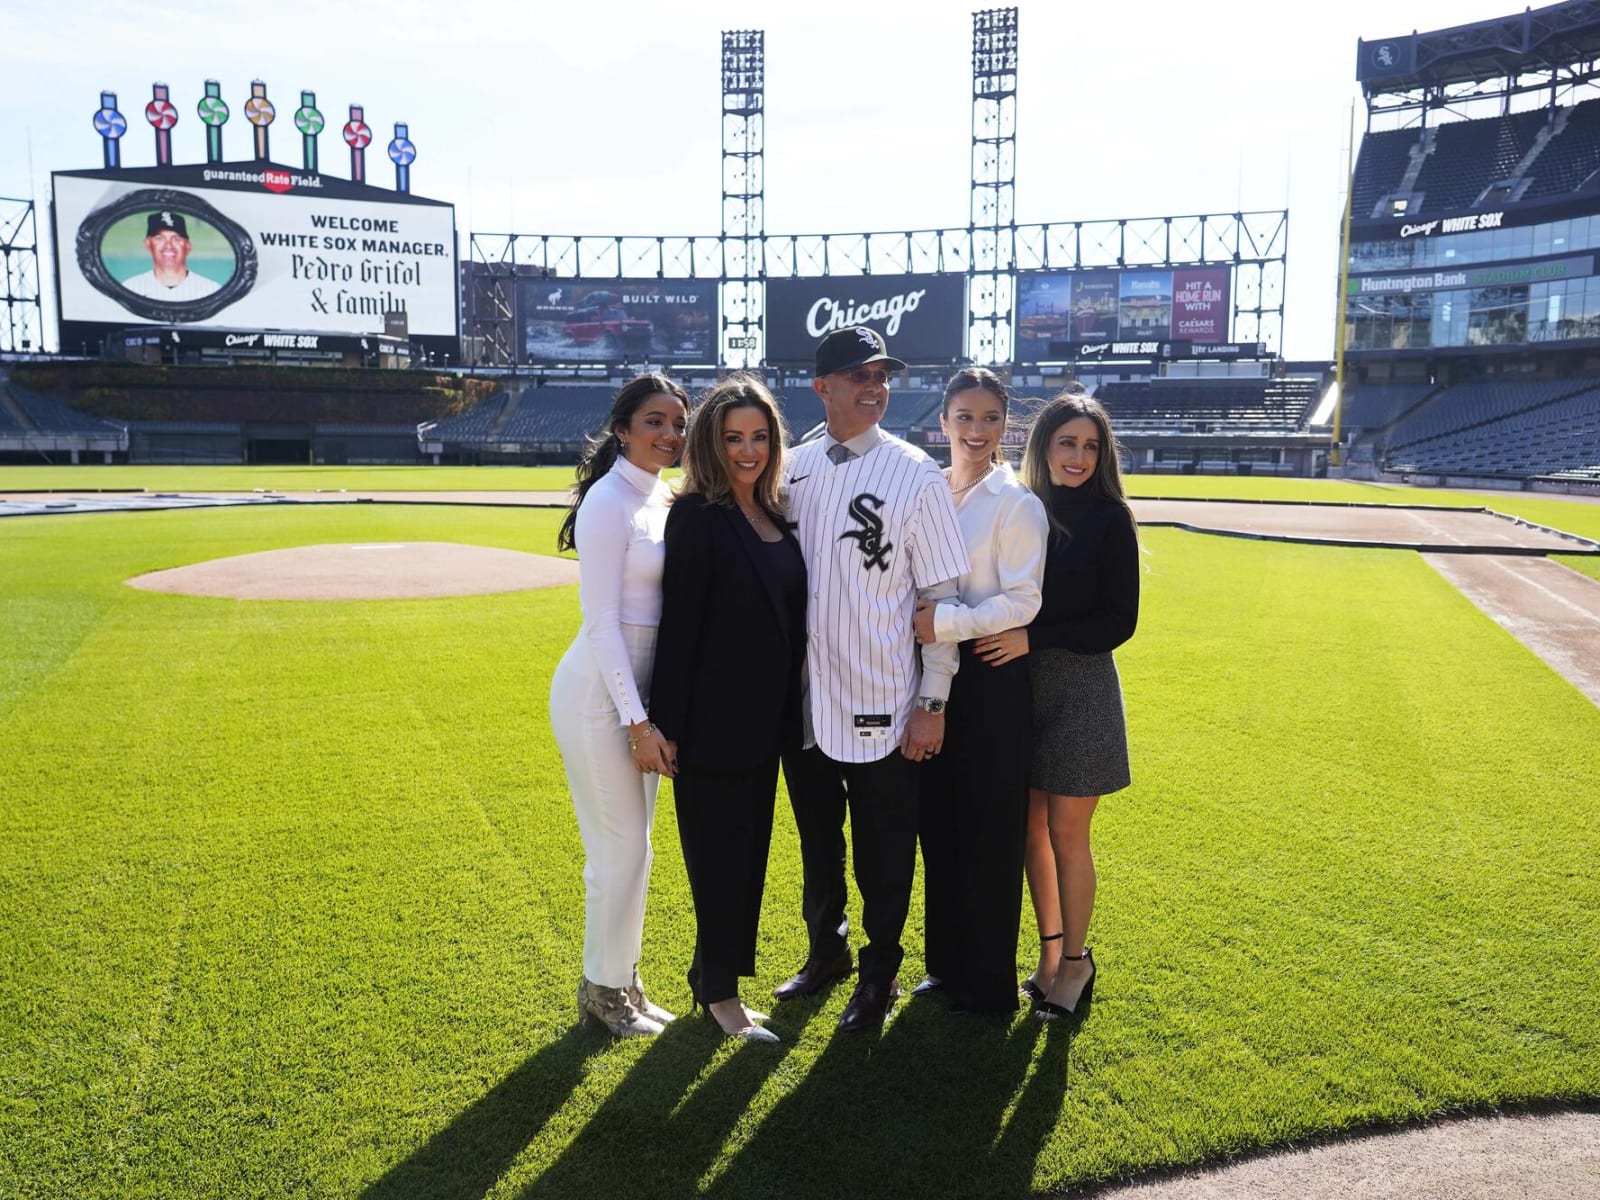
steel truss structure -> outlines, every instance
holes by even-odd
[[[1281,348],[1289,213],[1282,209],[1247,212],[1015,225],[1013,264],[1002,276],[1009,296],[1016,271],[1119,267],[1229,266],[1233,268],[1233,336],[1235,341],[1263,343],[1272,354]],[[724,254],[725,240],[718,236],[642,236],[511,234],[472,234],[469,257],[479,286],[511,304],[511,280],[519,277],[732,279]],[[763,243],[766,278],[916,273],[959,273],[975,279],[992,273],[977,266],[975,231],[967,229],[841,234],[765,235]],[[474,323],[485,331],[484,345],[498,344],[492,331],[510,324],[509,308],[504,316]],[[485,365],[511,365],[509,337],[506,357],[485,361]],[[1000,319],[1009,326],[1009,306]]]
[[[1541,94],[1549,107],[1573,103],[1577,97],[1591,98],[1600,75],[1600,0],[1571,0],[1471,24],[1383,39],[1359,40],[1357,74],[1366,98],[1368,131],[1432,125],[1440,112],[1469,118],[1510,111],[1517,96]]]
[[[465,267],[466,362],[495,367],[516,366],[515,291],[518,278],[638,279],[653,278],[717,279],[721,284],[720,366],[758,365],[764,361],[764,280],[774,278],[917,273],[962,274],[968,278],[968,359],[979,362],[1009,362],[1017,272],[1089,268],[1218,266],[1232,268],[1233,339],[1281,350],[1289,213],[1279,210],[1017,225],[1014,220],[1018,43],[1017,9],[1005,7],[973,14],[973,110],[969,223],[967,228],[842,234],[766,234],[764,223],[764,33],[753,30],[722,33],[722,234],[670,236],[471,233]]]
[[[734,368],[759,364],[765,348],[762,334],[764,201],[764,31],[746,30],[722,33],[721,76],[722,118],[721,212],[724,269],[721,293],[721,353],[725,364]]]
[[[0,325],[0,351],[11,353],[42,352],[44,348],[36,214],[33,200],[0,198],[0,258],[3,262],[3,300],[5,307],[4,321]]]
[[[969,357],[981,363],[1010,361],[1011,317],[1014,299],[1010,272],[1014,259],[1018,49],[1018,9],[1004,8],[973,13],[972,53],[973,95],[969,223],[973,272],[968,291],[969,321]]]

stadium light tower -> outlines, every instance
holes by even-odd
[[[0,198],[0,261],[3,265],[3,277],[0,282],[3,287],[4,320],[0,324],[0,352],[14,353],[44,350],[39,276],[36,210],[33,200]],[[110,107],[115,108],[115,98],[111,97]]]
[[[759,30],[723,31],[721,65],[722,121],[722,244],[723,269],[722,334],[719,360],[730,367],[747,367],[760,362],[763,355],[762,327],[764,263],[764,32]]]
[[[1018,55],[1018,11],[1015,7],[974,12],[972,52],[973,100],[969,233],[972,280],[970,299],[969,357],[977,363],[1006,362],[1012,360],[1011,323],[1015,237],[1015,179]]]

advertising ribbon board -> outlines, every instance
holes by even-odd
[[[606,280],[544,279],[518,281],[517,292],[519,361],[529,364],[714,364],[717,360],[714,338],[717,322],[717,284],[715,280],[612,279]]]
[[[1015,345],[1018,362],[1078,360],[1086,356],[1116,356],[1117,348],[1139,343],[1221,343],[1227,339],[1230,307],[1230,271],[1225,266],[1164,269],[1090,269],[1074,271],[1026,271],[1017,276],[1018,309]]]

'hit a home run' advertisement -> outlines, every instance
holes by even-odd
[[[97,343],[105,333],[145,323],[213,328],[281,329],[328,333],[380,333],[387,312],[406,312],[412,337],[458,346],[457,265],[454,209],[449,204],[316,174],[254,162],[55,173],[53,177],[56,259],[63,348]]]

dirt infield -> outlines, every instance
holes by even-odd
[[[1357,1196],[1363,1200],[1591,1200],[1600,1194],[1600,1114],[1577,1112],[1543,1116],[1513,1116],[1453,1120],[1421,1128],[1343,1141],[1310,1149],[1266,1156],[1216,1169],[1092,1192],[1096,1200],[1340,1200]]]
[[[1489,555],[1477,556],[1426,554],[1422,557],[1490,617],[1518,639],[1596,704],[1600,706],[1600,582],[1549,559]]]
[[[1595,543],[1479,510],[1442,507],[1217,501],[1138,498],[1132,505],[1144,525],[1177,527],[1198,533],[1339,546],[1387,547],[1423,552],[1440,572],[1594,702],[1600,705],[1600,669],[1592,649],[1600,638],[1600,585],[1541,558],[1548,554],[1595,553]],[[576,563],[498,550],[427,542],[385,547],[310,547],[194,565],[129,581],[145,589],[242,598],[361,599],[481,594],[573,583]],[[207,505],[375,503],[515,507],[562,507],[569,498],[562,492],[411,492],[95,495],[17,494],[0,498],[0,515]]]
[[[572,584],[578,580],[576,561],[487,547],[449,543],[413,542],[307,546],[229,557],[146,574],[126,580],[129,585],[146,590],[189,595],[243,599],[298,600],[408,599],[489,594]]]
[[[1389,545],[1447,552],[1452,549],[1487,548],[1562,553],[1587,548],[1585,544],[1487,513],[1433,508],[1376,507],[1137,499],[1132,502],[1138,520],[1149,525],[1173,525],[1197,531],[1351,545]]]

